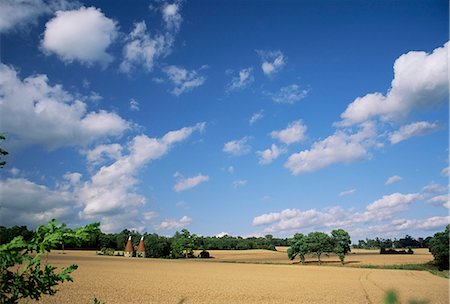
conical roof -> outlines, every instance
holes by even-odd
[[[131,240],[131,236],[130,235],[126,244],[125,249],[124,251],[127,252],[133,252],[133,248]]]
[[[143,238],[145,237],[142,236],[139,243],[137,250],[139,252],[145,252],[145,247]]]

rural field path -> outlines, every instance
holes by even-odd
[[[57,266],[65,266],[75,263],[80,267],[73,273],[74,283],[65,283],[59,287],[60,291],[54,296],[46,296],[41,303],[92,303],[94,296],[107,304],[118,303],[179,303],[184,299],[184,303],[367,303],[381,303],[385,292],[389,290],[396,290],[402,303],[406,303],[409,299],[426,300],[430,303],[449,303],[449,281],[426,272],[414,271],[367,269],[346,267],[226,263],[214,263],[197,260],[170,260],[96,256],[92,253],[79,253],[69,252],[65,255],[53,253],[49,257],[49,262]]]

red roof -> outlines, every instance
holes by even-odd
[[[138,246],[137,251],[140,252],[145,252],[145,247],[144,243],[143,238],[142,236]]]
[[[125,250],[123,251],[128,252],[133,252],[133,248],[131,240],[131,236],[129,236],[127,243],[125,247]]]

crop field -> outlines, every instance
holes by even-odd
[[[353,249],[346,257],[345,263],[349,266],[374,265],[418,264],[424,263],[434,260],[428,249],[414,249],[415,254],[397,255],[380,255],[378,250]],[[286,252],[288,247],[277,247],[277,251],[263,250],[258,249],[254,250],[209,250],[210,253],[213,258],[208,260],[214,262],[231,262],[250,263],[273,264],[291,264],[300,262],[298,257],[293,261],[289,260]],[[328,265],[340,265],[339,258],[334,254],[327,255],[323,254],[321,258],[322,263]],[[306,261],[307,264],[317,264],[317,256],[307,256]],[[195,252],[197,255],[200,251]]]
[[[92,303],[94,296],[107,304],[114,303],[382,303],[384,292],[395,289],[402,303],[406,303],[409,299],[426,300],[430,303],[448,303],[448,280],[423,271],[367,269],[348,267],[336,267],[267,264],[223,263],[210,261],[226,258],[226,253],[221,251],[211,251],[217,258],[206,261],[198,259],[182,260],[144,259],[102,256],[96,256],[94,252],[85,252],[67,251],[64,255],[57,251],[51,253],[48,258],[49,263],[58,266],[65,266],[75,263],[80,267],[73,274],[74,282],[65,283],[58,287],[60,291],[54,296],[45,296],[41,303]],[[278,252],[258,251],[240,251],[243,258],[252,260],[252,253],[256,263],[270,260]],[[230,252],[228,258],[236,258],[239,254]]]

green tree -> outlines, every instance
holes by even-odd
[[[195,241],[197,237],[195,234],[190,235],[192,234],[186,229],[184,229],[180,232],[176,232],[172,240],[171,251],[171,255],[173,258],[186,257],[184,258],[193,257],[193,251],[195,247]]]
[[[320,258],[323,253],[326,253],[333,252],[333,242],[330,236],[322,232],[312,232],[307,235],[306,241],[307,247],[309,252],[317,255],[319,266],[321,262]]]
[[[99,223],[94,223],[78,229],[67,229],[65,224],[58,225],[56,221],[52,219],[47,225],[38,227],[33,238],[29,241],[24,240],[22,236],[15,237],[11,242],[0,246],[0,303],[18,303],[19,299],[29,298],[33,300],[39,300],[43,294],[52,295],[56,293],[55,286],[64,281],[72,281],[70,274],[77,269],[77,265],[71,265],[56,272],[56,267],[46,264],[41,268],[41,257],[52,249],[61,245],[64,240],[73,240],[79,242],[89,239],[90,235],[98,230]]]
[[[433,254],[434,258],[434,263],[438,266],[439,270],[449,270],[449,233],[450,225],[447,225],[446,229],[442,232],[436,233],[433,238],[429,242],[429,251]]]
[[[351,243],[350,235],[345,230],[341,229],[336,229],[338,230],[333,230],[331,233],[331,237],[334,248],[334,251],[338,256],[342,265],[344,265],[345,255],[346,254],[351,251],[350,245]]]
[[[296,233],[291,241],[291,246],[288,248],[287,253],[290,260],[293,260],[298,255],[300,258],[301,263],[304,264],[305,260],[305,255],[309,253],[308,243],[306,242],[307,236],[304,235],[300,233]]]
[[[342,248],[342,249],[345,255],[346,254],[351,251],[351,250],[350,246],[351,242],[350,236],[348,232],[342,229],[336,229],[331,232],[332,241],[333,241],[335,247],[337,246]]]

